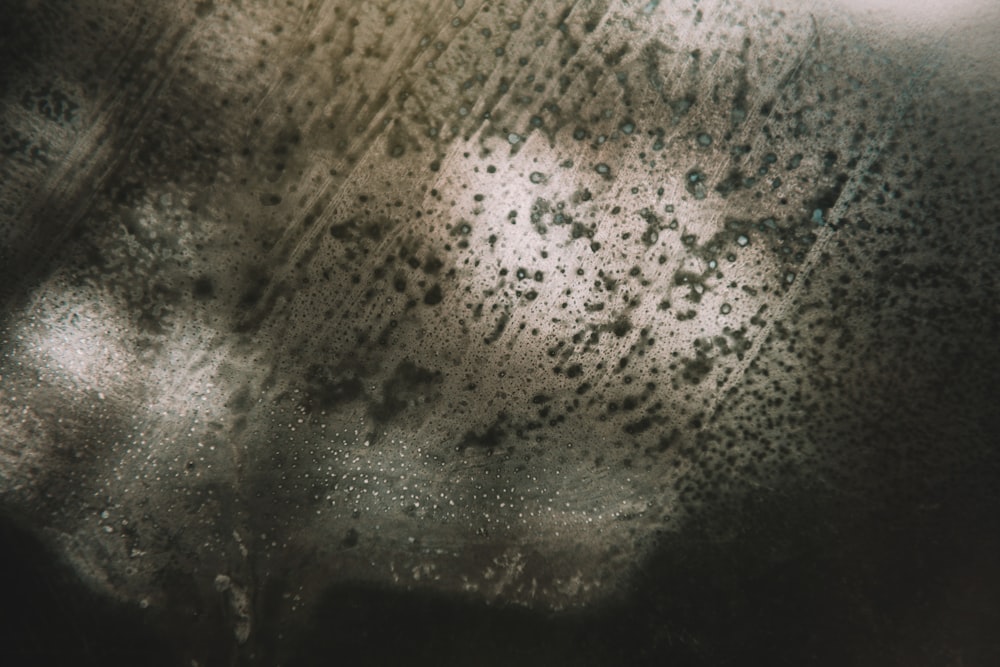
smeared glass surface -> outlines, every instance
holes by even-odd
[[[0,497],[5,513],[61,558],[86,588],[142,614],[187,664],[226,660],[272,665],[345,646],[378,653],[364,610],[430,631],[437,620],[473,631],[502,623],[527,647],[551,641],[540,662],[578,655],[599,663],[662,658],[717,665],[764,648],[771,631],[804,615],[825,631],[781,654],[856,663],[868,645],[905,660],[927,647],[958,665],[997,655],[952,627],[963,613],[996,620],[997,572],[985,556],[996,546],[997,236],[997,12],[968,5],[896,18],[892,7],[864,11],[850,3],[614,2],[423,2],[83,2],[17,2],[0,12],[0,119]],[[915,617],[902,614],[926,569],[907,560],[906,539],[944,586],[961,586],[963,567],[985,583],[951,608],[932,585]],[[722,608],[760,640],[733,636],[713,623]],[[474,663],[482,657],[458,641],[441,660]],[[625,639],[589,646],[574,640],[603,628]],[[904,571],[883,602],[876,574]],[[405,645],[430,651],[415,632]],[[847,592],[825,587],[839,576]]]

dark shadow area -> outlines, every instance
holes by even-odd
[[[320,608],[291,644],[295,665],[363,664],[368,665],[762,665],[918,665],[963,666],[1000,664],[1000,575],[995,556],[1000,550],[997,510],[974,498],[956,498],[917,510],[836,516],[830,513],[832,504],[811,489],[746,499],[742,506],[712,511],[679,533],[665,535],[625,596],[593,611],[546,615],[435,595],[345,585],[330,590]]]
[[[0,633],[5,665],[188,665],[191,654],[208,658],[205,664],[358,665],[815,665],[983,667],[1000,664],[1000,567],[1000,507],[990,491],[974,484],[945,490],[918,506],[854,506],[810,488],[789,484],[779,491],[732,497],[713,504],[678,532],[660,534],[650,556],[617,599],[586,611],[545,613],[484,603],[456,596],[347,584],[330,588],[314,611],[282,629],[265,624],[255,627],[249,644],[234,657],[232,637],[210,608],[187,621],[113,603],[88,591],[39,541],[7,518],[0,522],[0,547],[5,555]]]
[[[120,605],[92,593],[33,536],[6,517],[0,517],[0,551],[3,555],[3,566],[0,570],[0,630],[1,664],[10,667],[42,665],[161,666],[183,665],[179,653],[144,620],[137,608]]]

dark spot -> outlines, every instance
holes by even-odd
[[[679,441],[680,433],[678,429],[674,428],[668,433],[664,433],[659,436],[656,447],[656,451],[659,453],[663,453],[675,445]]]
[[[305,407],[311,409],[317,407],[328,409],[363,397],[365,393],[363,381],[352,371],[339,371],[322,364],[313,364],[306,371],[306,398]]]
[[[442,382],[442,373],[419,366],[408,359],[399,364],[383,385],[381,401],[371,406],[370,413],[376,421],[384,423],[396,417],[408,408],[434,401],[437,397],[431,390]]]
[[[649,417],[644,417],[636,421],[625,424],[623,430],[630,435],[637,435],[649,430],[652,426],[652,419]]]
[[[357,530],[351,527],[346,533],[341,542],[341,546],[344,548],[352,548],[357,546],[359,539],[359,534]]]
[[[192,289],[192,293],[195,298],[199,300],[204,300],[211,299],[214,295],[214,285],[212,280],[208,277],[203,276],[194,281]]]
[[[691,384],[697,385],[709,374],[714,364],[714,359],[699,351],[695,358],[687,358],[682,361],[683,369],[681,374],[682,378]]]
[[[505,413],[500,413],[484,432],[480,433],[474,430],[467,431],[457,447],[460,452],[470,447],[492,450],[501,444],[506,437],[507,433],[503,427],[506,417]]]
[[[509,321],[510,315],[506,312],[502,312],[492,332],[484,340],[485,344],[490,344],[498,340],[503,333]]]
[[[401,293],[405,292],[407,284],[406,277],[402,272],[398,272],[395,276],[393,282],[393,287],[396,291]]]
[[[255,306],[264,295],[266,289],[270,283],[270,276],[259,269],[253,269],[249,273],[244,283],[250,286],[241,294],[239,305],[244,308],[251,308]]]
[[[627,317],[621,316],[611,324],[611,331],[615,336],[620,338],[625,336],[632,328],[632,323]]]
[[[443,299],[443,295],[442,290],[439,284],[435,284],[425,293],[423,301],[427,305],[435,305],[440,304]]]
[[[426,258],[422,269],[425,273],[433,275],[438,273],[443,266],[443,261],[432,255]]]
[[[215,7],[213,0],[204,0],[196,3],[195,8],[195,13],[198,18],[204,18],[210,14],[211,14]]]

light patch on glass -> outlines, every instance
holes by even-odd
[[[119,390],[125,383],[130,363],[134,360],[124,345],[129,337],[125,321],[107,298],[84,291],[61,290],[50,284],[40,291],[31,310],[33,317],[27,318],[15,337],[36,367],[60,384],[65,383],[82,392],[97,392],[102,399],[108,393]]]
[[[954,0],[950,2],[942,2],[938,0],[833,0],[832,4],[853,13],[857,13],[876,21],[898,27],[921,28],[933,28],[956,22],[978,13],[988,7],[990,3],[979,0]]]
[[[157,358],[156,363],[145,380],[150,391],[146,409],[152,414],[167,418],[172,422],[182,418],[193,418],[195,423],[218,415],[222,410],[222,399],[217,388],[220,362],[231,352],[228,348],[217,348],[210,352],[206,351],[207,334],[195,326],[188,326],[175,332],[170,348],[165,354]]]

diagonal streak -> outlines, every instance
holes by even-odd
[[[882,124],[878,136],[868,145],[851,177],[845,185],[834,206],[830,209],[829,224],[819,229],[817,233],[818,238],[809,250],[798,271],[799,276],[805,277],[814,267],[835,234],[835,224],[846,216],[848,209],[870,168],[879,157],[893,136],[899,122],[910,108],[913,102],[923,91],[939,65],[939,58],[934,58],[929,54],[914,72],[909,84],[899,97],[889,118]],[[752,342],[749,349],[719,389],[710,410],[710,421],[714,422],[721,410],[726,396],[734,391],[742,382],[747,370],[755,361],[765,341],[769,338],[775,322],[788,311],[802,290],[805,280],[797,279],[789,286],[784,296]],[[930,53],[940,53],[939,45],[935,45]]]

